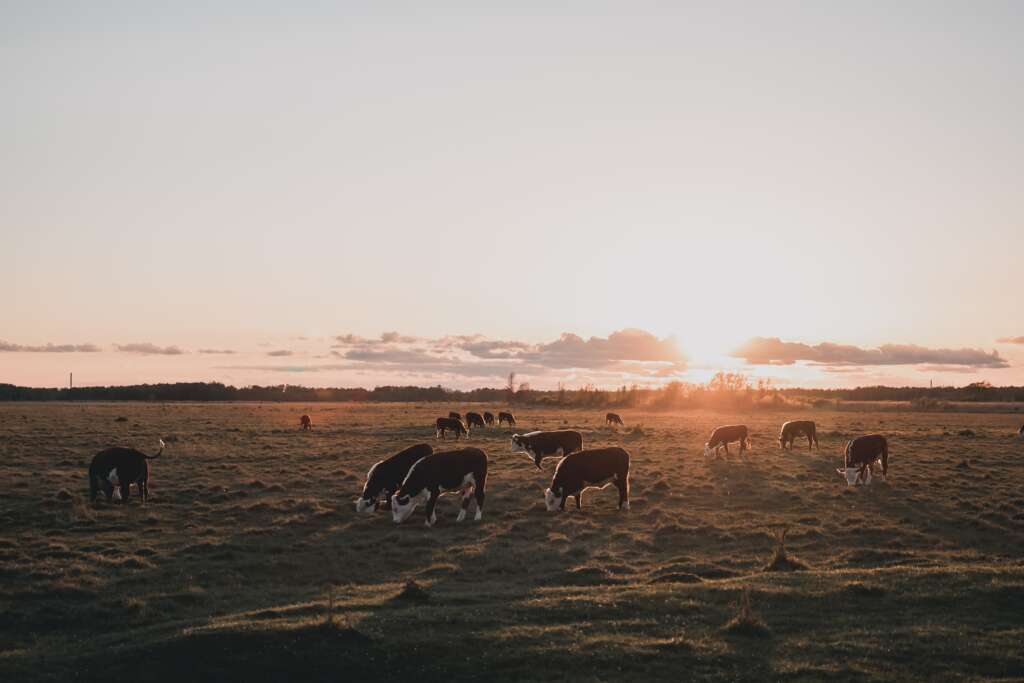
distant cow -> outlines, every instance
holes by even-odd
[[[463,419],[461,414],[457,412],[451,411],[453,412],[450,412],[448,417],[452,419],[459,420],[461,421]]]
[[[582,436],[578,431],[568,430],[558,431],[537,431],[525,434],[516,434],[511,437],[512,452],[526,452],[533,460],[537,468],[541,470],[541,463],[544,458],[551,457],[561,457],[582,450]]]
[[[498,417],[498,422],[499,428],[502,424],[507,422],[510,428],[516,426],[516,420],[512,413],[508,412],[499,412]]]
[[[485,411],[483,414],[483,419],[486,425],[492,428],[495,424],[495,418],[493,413]]]
[[[312,426],[311,419],[308,414],[305,414],[300,417],[300,428],[303,430],[311,430]]]
[[[368,472],[366,481],[361,496],[356,502],[356,511],[360,513],[371,510],[376,511],[381,505],[380,501],[382,497],[384,509],[390,509],[392,495],[399,490],[401,484],[414,464],[420,459],[433,454],[433,448],[427,444],[417,444],[401,451],[388,459],[380,461],[373,465]]]
[[[486,425],[483,418],[478,412],[467,412],[466,417],[466,424],[468,428],[477,427],[477,426],[482,428]]]
[[[1019,439],[1024,440],[1024,425],[1022,425],[1018,432],[1018,437]]]
[[[858,437],[848,442],[845,451],[845,466],[841,469],[836,468],[838,473],[846,478],[849,485],[869,483],[874,473],[874,463],[880,461],[883,481],[887,475],[888,459],[888,447],[886,437],[876,434]]]
[[[431,527],[436,521],[435,509],[438,498],[445,492],[461,492],[463,497],[461,510],[457,518],[458,523],[464,520],[471,501],[475,497],[476,505],[475,519],[480,521],[484,504],[488,465],[488,460],[484,451],[476,448],[466,448],[459,450],[437,452],[416,462],[409,472],[398,491],[392,497],[392,512],[395,523],[401,523],[410,516],[418,504],[425,502],[426,524]]]
[[[603,488],[609,485],[615,485],[619,492],[618,509],[629,510],[629,477],[630,455],[626,450],[618,447],[606,448],[580,451],[566,456],[557,465],[550,488],[545,491],[545,504],[548,511],[564,511],[566,500],[569,496],[574,496],[577,509],[582,509],[582,492],[589,488]]]
[[[780,432],[779,441],[781,448],[786,449],[787,447],[792,450],[793,443],[796,438],[804,435],[808,441],[808,448],[813,447],[818,448],[818,441],[816,435],[816,424],[812,421],[804,420],[802,421],[788,421],[783,424]]]
[[[618,414],[612,412],[606,413],[606,425],[609,426],[614,425],[618,425],[622,426],[623,422],[621,418]]]
[[[94,502],[100,490],[104,492],[109,503],[116,498],[127,504],[131,484],[136,483],[144,504],[148,499],[149,460],[158,458],[162,453],[166,444],[160,439],[160,449],[155,455],[150,456],[131,448],[116,447],[103,450],[95,455],[89,467],[90,501]]]
[[[715,428],[705,445],[704,452],[704,456],[710,456],[712,448],[716,457],[719,455],[719,449],[724,446],[726,455],[729,455],[728,443],[739,441],[739,453],[742,454],[745,450],[751,447],[746,425],[728,425]]]
[[[446,432],[451,431],[455,433],[456,441],[462,436],[468,436],[469,432],[464,423],[459,419],[439,417],[436,421],[436,438],[445,438]]]

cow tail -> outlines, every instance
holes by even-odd
[[[155,459],[161,456],[164,450],[165,446],[164,440],[160,439],[159,441],[160,449],[156,454],[152,456],[144,455],[144,459]]]
[[[888,447],[887,440],[884,440],[882,446],[882,456],[881,454],[882,470],[883,476],[887,476]]]

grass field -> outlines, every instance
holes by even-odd
[[[632,453],[632,511],[618,513],[614,488],[587,494],[582,512],[547,513],[541,500],[555,463],[538,472],[523,454],[511,454],[506,430],[476,430],[468,442],[489,452],[490,470],[484,519],[456,524],[457,497],[442,498],[437,527],[424,527],[422,507],[401,527],[385,512],[357,517],[352,504],[372,463],[418,441],[435,445],[432,419],[467,405],[37,404],[0,404],[0,680],[458,680],[796,680],[1024,678],[1024,444],[1014,439],[1020,416],[994,414],[868,412],[623,414],[628,431],[608,431],[601,412],[516,409],[521,429],[572,428],[583,432],[585,446],[620,444]],[[150,504],[89,505],[86,468],[97,450],[123,444],[153,453],[158,437],[169,442],[163,457],[153,463]],[[851,490],[835,471],[846,438],[875,431],[890,437],[890,480]],[[750,426],[754,448],[748,457],[706,462],[700,450],[713,425],[738,422]],[[774,441],[783,419],[816,419],[822,450],[782,452]],[[302,412],[313,417],[313,432],[296,430]],[[773,557],[784,526],[786,561]]]

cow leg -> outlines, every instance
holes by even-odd
[[[575,503],[577,510],[582,510],[582,497],[583,491],[581,490],[576,493],[574,497]]]
[[[129,496],[130,490],[130,482],[124,481],[120,484],[120,488],[122,499],[122,504],[127,504]]]
[[[808,444],[808,449],[811,450],[812,446],[812,437],[809,433],[807,436]]]
[[[141,496],[143,505],[147,504],[148,498],[148,484],[146,480],[142,480],[139,482],[140,496]]]
[[[619,501],[618,508],[621,509],[629,510],[628,489],[628,483],[620,479],[615,482],[615,484],[619,492]]]
[[[425,510],[426,516],[426,526],[432,526],[436,523],[436,517],[435,508],[440,494],[439,490],[431,490],[429,495]]]
[[[482,514],[485,496],[484,483],[480,482],[474,488],[476,506],[476,510],[474,520],[478,521],[482,519]]]
[[[464,520],[466,516],[468,508],[472,499],[472,495],[475,487],[469,486],[464,489],[461,504],[461,508],[456,521],[460,522]]]
[[[725,444],[724,442],[724,447],[726,455],[727,456],[731,455],[730,454],[728,446],[728,442],[726,442]]]

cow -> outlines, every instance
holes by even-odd
[[[1024,440],[1024,425],[1022,425],[1018,431],[1018,438],[1022,440]]]
[[[397,492],[412,466],[419,460],[433,453],[433,448],[427,444],[418,444],[405,449],[385,460],[378,461],[368,471],[366,481],[361,495],[356,502],[356,512],[376,511],[381,505],[380,501],[383,497],[383,508],[390,509],[392,495]]]
[[[514,434],[511,439],[511,452],[526,452],[534,462],[537,468],[541,470],[541,463],[544,458],[551,457],[561,457],[582,450],[582,436],[578,431],[568,430],[558,431],[536,431],[524,434]]]
[[[446,431],[453,431],[457,440],[463,435],[468,437],[469,433],[468,429],[461,420],[450,418],[438,417],[435,423],[436,431],[436,438],[445,438]]]
[[[307,414],[305,414],[300,417],[300,429],[305,431],[306,430],[311,430],[312,428],[311,417]]]
[[[604,488],[609,485],[615,485],[619,492],[618,509],[629,510],[629,476],[630,454],[626,450],[619,447],[604,448],[579,451],[565,456],[556,467],[550,488],[544,491],[547,511],[564,511],[567,497],[574,496],[577,509],[582,509],[582,492],[589,488]]]
[[[462,416],[460,413],[452,411],[453,412],[449,412],[448,418],[462,421]]]
[[[483,417],[479,413],[475,412],[466,412],[466,422],[467,428],[471,428],[477,426],[482,428],[486,426]]]
[[[492,412],[485,411],[483,414],[483,419],[487,427],[493,427],[495,424],[495,417]]]
[[[715,428],[704,448],[704,456],[710,456],[713,448],[716,458],[719,454],[719,449],[724,446],[726,455],[729,455],[728,443],[738,441],[740,454],[751,447],[748,431],[746,425],[728,425]]]
[[[606,414],[606,425],[609,426],[616,425],[623,426],[623,422],[621,418],[617,413],[610,412]]]
[[[138,487],[143,503],[148,501],[149,460],[160,457],[165,447],[163,440],[159,440],[160,450],[154,455],[150,456],[132,448],[116,447],[103,450],[94,456],[89,467],[90,501],[94,503],[100,490],[105,493],[108,503],[117,498],[123,503],[127,503],[131,484],[135,483]]]
[[[418,504],[426,502],[426,526],[433,526],[437,518],[435,509],[438,498],[446,492],[462,492],[461,510],[456,522],[464,521],[471,500],[475,499],[476,504],[475,521],[482,518],[488,467],[488,459],[485,451],[470,447],[459,450],[437,452],[421,459],[414,464],[398,490],[390,499],[394,523],[401,523],[410,516]]]
[[[845,450],[844,468],[837,468],[837,472],[846,478],[848,485],[863,484],[869,483],[874,474],[874,463],[880,461],[883,482],[887,474],[888,464],[888,445],[885,436],[873,434],[855,438],[847,443]]]
[[[794,442],[797,437],[804,436],[807,438],[809,451],[812,446],[818,449],[818,442],[816,434],[816,425],[813,421],[805,420],[799,421],[788,421],[783,424],[780,432],[779,441],[782,450],[788,447],[791,451]]]
[[[498,417],[498,424],[500,428],[501,424],[507,422],[510,429],[516,425],[516,420],[511,412],[499,412]]]

